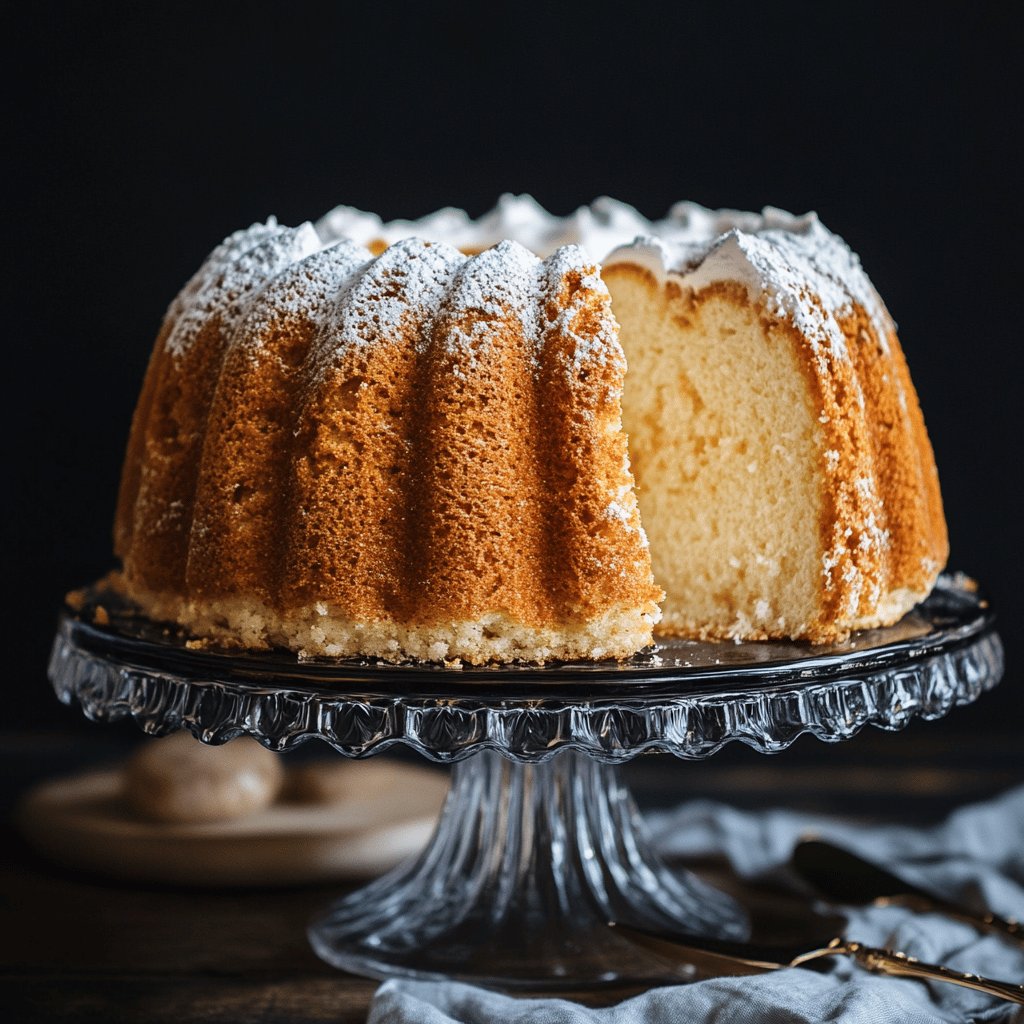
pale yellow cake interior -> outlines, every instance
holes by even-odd
[[[623,401],[623,416],[642,519],[649,539],[655,579],[666,592],[661,630],[692,635],[761,637],[799,634],[821,611],[821,524],[820,431],[792,338],[783,330],[770,330],[738,285],[710,290],[697,301],[673,285],[661,296],[664,286],[635,267],[611,268],[605,273],[629,366]]]

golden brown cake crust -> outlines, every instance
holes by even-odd
[[[828,623],[838,621],[851,627],[892,624],[930,591],[948,556],[948,542],[934,458],[915,391],[895,331],[881,338],[861,308],[840,322],[847,341],[848,361],[833,360],[828,374],[811,373],[820,397],[826,451],[838,451],[839,458],[826,467],[826,513],[822,522],[823,545],[830,556],[827,597],[820,637],[833,639]],[[893,602],[892,595],[908,595]],[[870,481],[870,489],[859,482]]]

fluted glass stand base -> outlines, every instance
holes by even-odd
[[[541,764],[514,763],[489,750],[454,765],[452,787],[431,843],[418,859],[335,903],[312,923],[308,934],[318,956],[341,969],[377,977],[453,978],[532,989],[579,987],[688,979],[688,968],[659,961],[608,927],[610,920],[648,929],[742,939],[748,931],[744,912],[728,897],[686,872],[670,872],[650,847],[636,806],[614,767],[568,750]]]

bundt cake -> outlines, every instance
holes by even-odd
[[[177,621],[195,633],[249,646],[286,645],[303,653],[469,661],[627,656],[649,643],[663,589],[663,632],[702,638],[842,640],[853,629],[893,623],[927,594],[946,560],[947,542],[933,455],[892,321],[853,253],[810,214],[714,212],[685,202],[654,223],[624,204],[604,198],[566,218],[553,218],[528,197],[507,196],[483,219],[446,209],[416,222],[389,222],[346,206],[295,230],[269,222],[232,235],[215,251],[167,311],[133,423],[114,530],[125,590],[153,618]]]

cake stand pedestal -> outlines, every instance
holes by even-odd
[[[661,961],[607,925],[614,920],[640,929],[740,939],[748,933],[746,915],[734,901],[686,872],[668,869],[651,848],[636,807],[615,766],[643,752],[663,751],[690,760],[705,758],[735,739],[767,754],[781,750],[806,731],[830,743],[851,737],[866,724],[898,730],[915,717],[937,718],[995,685],[1002,674],[1002,649],[987,607],[964,577],[943,577],[930,599],[892,628],[858,633],[842,646],[818,647],[794,643],[710,644],[666,639],[630,661],[454,669],[348,660],[301,660],[284,652],[237,655],[192,647],[172,630],[145,621],[107,592],[91,591],[83,607],[62,616],[49,671],[60,700],[79,703],[89,719],[107,721],[130,716],[150,735],[186,728],[205,743],[221,743],[244,733],[279,751],[317,737],[348,757],[363,757],[401,743],[437,762],[454,762],[451,790],[429,846],[411,862],[327,907],[310,925],[309,938],[319,956],[341,969],[374,977],[458,978],[503,988],[557,989],[688,980],[694,969]]]

